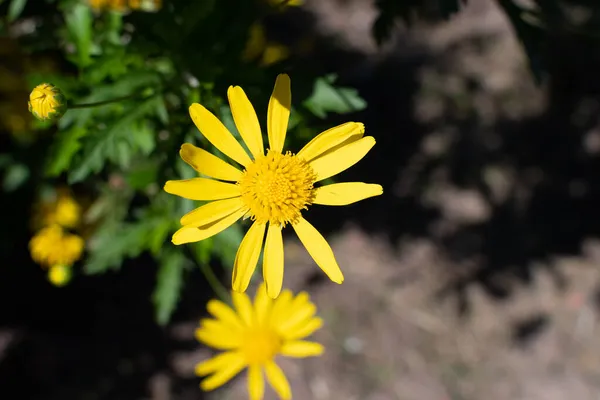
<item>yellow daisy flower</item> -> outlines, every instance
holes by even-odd
[[[302,216],[302,211],[312,204],[343,206],[383,193],[381,185],[355,182],[333,184],[314,188],[314,184],[342,172],[363,158],[376,142],[372,136],[364,137],[364,124],[355,122],[349,122],[325,131],[314,138],[296,154],[283,151],[291,105],[290,79],[286,74],[278,75],[268,107],[267,124],[269,147],[265,155],[261,130],[254,108],[240,86],[228,88],[228,96],[234,122],[252,156],[252,159],[241,145],[220,121],[201,104],[190,105],[190,114],[196,126],[217,149],[243,166],[243,171],[208,152],[191,144],[183,144],[180,151],[181,158],[200,173],[214,179],[202,177],[185,180],[166,181],[164,191],[192,200],[212,201],[183,216],[180,221],[183,226],[171,237],[175,245],[200,241],[219,233],[243,217],[250,217],[254,222],[243,239],[236,255],[232,277],[232,286],[235,291],[244,292],[247,288],[259,258],[264,241],[263,275],[269,296],[275,299],[281,291],[284,269],[282,228],[289,223],[318,266],[336,283],[341,284],[344,278],[331,249],[324,237]]]
[[[70,228],[74,228],[79,224],[81,216],[81,208],[77,201],[71,196],[67,190],[58,190],[55,199],[48,201],[43,201],[38,207],[38,211],[35,218],[35,225],[42,226],[57,224],[63,227]]]
[[[45,267],[51,267],[55,265],[62,265],[69,266],[79,260],[82,254],[84,247],[84,240],[79,236],[65,232],[59,225],[52,225],[42,229],[30,240],[29,245],[30,253],[33,260],[37,263]]]
[[[274,360],[277,355],[300,358],[321,355],[324,347],[317,343],[303,340],[321,327],[323,322],[321,318],[315,316],[316,308],[305,291],[294,297],[291,291],[285,289],[276,300],[269,299],[263,283],[258,289],[253,303],[247,294],[232,292],[232,296],[235,310],[219,300],[210,300],[206,307],[215,319],[201,319],[200,326],[196,331],[196,338],[202,343],[225,352],[196,365],[197,376],[209,376],[201,382],[201,388],[206,391],[212,390],[226,383],[248,366],[248,390],[250,400],[259,400],[263,398],[264,390],[264,372],[269,382],[281,399],[292,399],[290,386],[283,372]]]
[[[29,96],[28,109],[35,117],[41,120],[50,120],[59,119],[67,111],[67,103],[65,98],[60,89],[52,84],[45,83],[37,86],[33,89]]]
[[[246,62],[254,61],[259,59],[259,65],[264,66],[269,66],[271,65],[289,58],[290,54],[288,47],[277,43],[267,41],[266,33],[262,24],[258,23],[255,23],[250,26],[248,37],[245,48],[242,54],[242,60]]]

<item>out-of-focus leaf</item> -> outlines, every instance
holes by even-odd
[[[156,316],[156,321],[161,325],[167,324],[170,319],[172,314],[176,307],[180,294],[183,282],[183,277],[187,261],[181,252],[174,249],[164,250],[159,259],[160,264],[157,276],[157,283],[152,296],[152,300],[155,306]]]
[[[126,180],[129,185],[134,189],[139,190],[143,190],[147,188],[152,183],[156,182],[158,173],[158,164],[152,160],[147,162],[139,163],[131,168],[128,172],[126,176]]]
[[[154,147],[154,135],[146,128],[135,128],[133,122],[152,111],[155,106],[156,98],[152,98],[145,101],[131,111],[125,114],[106,131],[96,131],[85,144],[83,153],[79,159],[79,163],[71,168],[68,179],[70,183],[78,182],[84,179],[92,173],[98,173],[102,168],[108,158],[122,166],[127,166],[133,154],[131,150],[141,150],[145,154]]]
[[[77,3],[67,8],[65,15],[66,26],[69,34],[74,43],[77,50],[77,63],[80,68],[82,68],[90,64],[91,61],[90,56],[92,32],[92,17],[90,8],[88,6],[81,3]]]
[[[16,190],[26,182],[30,175],[29,169],[26,165],[22,164],[12,164],[6,168],[2,186],[5,191],[10,192]]]
[[[334,87],[332,83],[336,80],[334,75],[329,75],[325,77],[317,79],[312,95],[304,102],[304,106],[308,109],[315,115],[321,118],[325,118],[328,112],[333,112],[342,114],[351,112],[360,111],[366,107],[366,103],[358,94],[356,89],[341,87]]]
[[[27,0],[12,0],[9,6],[8,13],[7,18],[8,16],[8,21],[11,22],[15,21],[21,14],[27,2]]]
[[[153,228],[153,221],[143,221],[138,223],[112,223],[102,227],[89,242],[89,254],[84,267],[85,274],[98,274],[110,269],[119,269],[124,259],[136,257],[144,251],[147,247],[148,230]]]
[[[61,173],[69,168],[73,156],[78,152],[81,147],[80,139],[86,134],[86,129],[79,127],[74,127],[72,128],[58,133],[58,137],[53,146],[46,169],[46,175],[53,177],[57,176]]]

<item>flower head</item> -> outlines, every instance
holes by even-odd
[[[37,263],[46,267],[51,267],[57,265],[62,265],[69,266],[79,260],[82,254],[84,246],[84,240],[79,236],[65,232],[59,225],[52,225],[40,230],[29,242],[29,247],[32,259]]]
[[[60,287],[65,285],[71,280],[72,272],[72,267],[63,265],[55,265],[49,268],[48,274],[48,278],[51,283],[56,286]]]
[[[57,190],[56,197],[50,200],[43,201],[39,204],[35,219],[36,224],[43,226],[47,226],[57,224],[66,228],[74,228],[79,224],[81,217],[81,208],[79,204],[70,194],[67,190]]]
[[[67,109],[67,101],[59,88],[50,84],[45,83],[36,86],[30,94],[28,105],[30,111],[37,119],[44,120],[53,120],[60,119]]]
[[[161,8],[162,4],[162,0],[88,0],[90,5],[94,10],[99,11],[107,10],[119,12],[124,12],[128,10],[138,10],[155,11]]]
[[[261,285],[257,290],[254,303],[246,294],[231,292],[235,309],[218,300],[209,301],[207,308],[214,318],[202,320],[195,336],[200,342],[225,352],[197,365],[196,372],[198,376],[209,376],[201,382],[202,389],[206,391],[212,390],[224,384],[248,366],[248,386],[250,400],[259,400],[263,398],[264,388],[263,370],[269,382],[281,399],[291,399],[291,390],[286,377],[274,360],[277,355],[301,358],[320,355],[324,350],[321,344],[303,340],[322,326],[322,319],[315,317],[316,306],[311,302],[307,293],[303,291],[294,297],[290,290],[286,290],[274,301],[267,296],[265,286]]]
[[[250,217],[254,222],[244,237],[236,255],[232,277],[232,288],[239,292],[244,292],[256,267],[264,243],[263,274],[269,296],[276,299],[282,288],[284,264],[282,229],[289,223],[318,266],[336,283],[343,283],[343,276],[332,251],[326,240],[302,215],[313,204],[341,206],[382,194],[381,185],[358,182],[339,183],[316,187],[318,183],[345,170],[361,160],[375,144],[374,137],[364,137],[364,124],[355,122],[349,122],[325,131],[314,138],[296,154],[283,151],[291,105],[290,79],[286,74],[278,76],[268,107],[267,124],[269,147],[265,154],[260,124],[252,105],[240,87],[229,87],[228,96],[234,121],[241,136],[250,152],[251,157],[221,122],[201,104],[192,104],[190,108],[191,117],[198,128],[209,141],[224,154],[241,165],[241,169],[192,144],[183,144],[180,151],[181,158],[205,177],[165,182],[164,191],[192,200],[212,201],[183,216],[180,221],[183,227],[173,234],[172,240],[175,245],[200,241],[219,233],[243,217]]]
[[[261,23],[253,23],[250,27],[246,44],[242,55],[242,59],[247,62],[254,61],[258,61],[259,65],[264,66],[268,66],[287,59],[290,55],[290,50],[284,45],[272,42],[267,40],[265,29]]]

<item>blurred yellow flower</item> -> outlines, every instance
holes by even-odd
[[[162,5],[162,0],[88,0],[90,6],[97,11],[109,10],[122,12],[129,10],[141,10],[154,11],[160,9]]]
[[[73,228],[78,225],[81,217],[81,208],[77,201],[71,196],[67,190],[63,189],[59,189],[54,199],[50,201],[44,201],[39,204],[37,214],[35,218],[35,223],[41,223],[41,226],[46,226],[56,224],[68,228]]]
[[[253,302],[246,294],[231,292],[235,310],[219,300],[210,300],[206,307],[214,318],[201,320],[200,325],[195,334],[197,339],[206,345],[226,352],[198,364],[195,371],[198,376],[208,376],[201,383],[201,388],[206,391],[212,390],[226,383],[248,366],[248,384],[249,398],[253,400],[261,400],[264,394],[264,372],[269,382],[281,399],[292,399],[292,393],[286,377],[274,360],[277,355],[299,358],[322,355],[323,346],[317,343],[303,340],[321,327],[323,322],[320,318],[315,316],[316,306],[311,302],[307,293],[303,291],[294,297],[291,291],[285,289],[275,301],[267,296],[264,284],[260,284]]]
[[[265,29],[261,23],[255,23],[250,26],[248,34],[248,38],[242,55],[242,59],[247,62],[253,61],[259,59],[259,65],[264,66],[268,66],[284,60],[290,57],[290,51],[287,46],[267,41]]]
[[[30,112],[37,118],[41,120],[48,120],[59,119],[67,109],[67,102],[60,89],[50,84],[45,83],[36,86],[30,94],[28,105]]]
[[[67,284],[70,280],[72,275],[72,271],[70,266],[60,265],[55,265],[49,268],[48,274],[48,278],[51,283],[56,286],[63,286]]]
[[[301,6],[304,2],[304,0],[267,0],[270,5],[275,7],[280,6],[288,7],[289,6]]]
[[[59,225],[51,225],[40,230],[29,242],[29,247],[31,256],[34,261],[44,267],[51,267],[55,265],[62,265],[69,266],[79,260],[82,254],[84,247],[84,240],[79,236],[65,232]]]
[[[164,191],[192,200],[212,201],[183,216],[180,221],[183,226],[172,236],[172,242],[177,245],[204,240],[222,231],[243,217],[250,217],[254,222],[243,239],[236,255],[232,277],[232,286],[235,291],[244,292],[247,288],[257,264],[264,242],[263,273],[269,297],[276,298],[281,291],[284,272],[284,255],[282,228],[289,223],[318,266],[335,282],[341,284],[344,278],[331,249],[324,237],[301,214],[311,204],[332,205],[347,205],[383,193],[381,185],[358,182],[332,184],[315,188],[314,184],[342,172],[362,159],[375,144],[374,137],[364,137],[364,124],[355,122],[349,122],[330,129],[318,135],[296,154],[283,151],[291,105],[290,79],[286,74],[278,75],[268,107],[267,124],[269,147],[265,155],[261,130],[255,110],[240,86],[228,88],[228,97],[235,124],[252,157],[246,151],[230,132],[213,114],[200,104],[191,104],[190,110],[191,117],[202,134],[222,153],[241,164],[243,171],[208,152],[191,144],[183,144],[180,151],[181,158],[201,174],[215,179],[203,177],[185,180],[172,180],[165,183]]]

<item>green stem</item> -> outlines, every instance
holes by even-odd
[[[125,100],[131,99],[140,95],[138,93],[134,93],[129,95],[115,98],[103,101],[93,103],[73,104],[69,104],[68,108],[71,109],[85,108],[96,107],[105,105],[118,102]],[[146,97],[145,99],[155,96],[157,93],[151,95]]]
[[[229,292],[214,273],[208,264],[209,263],[202,263],[198,262],[193,252],[189,246],[186,247],[193,261],[199,268],[205,277],[209,285],[217,296],[223,301],[228,304],[231,304],[231,297]]]

